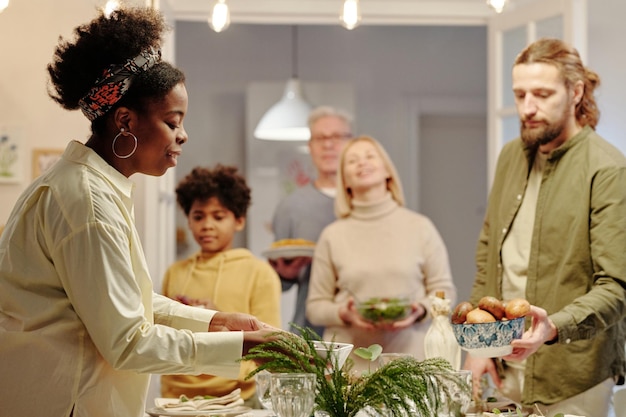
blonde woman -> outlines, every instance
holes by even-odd
[[[307,304],[307,317],[313,324],[325,326],[324,339],[366,347],[374,343],[382,345],[385,352],[410,353],[420,360],[424,358],[423,339],[428,327],[427,314],[430,302],[429,296],[441,290],[454,302],[457,295],[451,276],[446,247],[436,228],[428,218],[404,207],[404,198],[401,183],[395,167],[381,144],[371,137],[361,136],[351,140],[342,151],[335,208],[338,219],[325,228],[320,237],[315,252]],[[393,297],[408,296],[412,299],[411,313],[405,318],[389,324],[373,323],[360,316],[355,306],[355,301],[376,297]],[[355,369],[367,369],[368,365],[354,356]]]

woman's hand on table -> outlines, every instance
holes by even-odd
[[[244,331],[244,338],[242,355],[248,354],[249,350],[263,343],[287,337],[293,337],[293,335],[278,328],[263,323],[264,327],[255,331]]]
[[[210,332],[229,331],[243,331],[244,338],[242,355],[246,355],[251,348],[263,343],[280,338],[283,333],[287,334],[287,332],[263,322],[251,315],[242,313],[231,313],[217,312],[213,317],[208,329]]]
[[[208,332],[221,331],[256,331],[266,329],[268,328],[275,329],[275,328],[264,323],[251,315],[243,313],[231,313],[221,312],[217,311],[213,317],[209,325]]]

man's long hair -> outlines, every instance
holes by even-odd
[[[529,45],[516,58],[514,65],[522,64],[543,63],[556,66],[564,80],[566,87],[571,88],[577,81],[584,81],[584,90],[582,98],[576,106],[575,113],[576,120],[581,127],[588,126],[594,129],[598,123],[600,115],[594,95],[594,90],[600,83],[600,79],[597,73],[584,66],[577,50],[559,39],[543,38]]]

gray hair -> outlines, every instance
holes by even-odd
[[[339,109],[329,106],[319,106],[312,110],[309,114],[308,120],[308,124],[309,128],[312,128],[312,125],[320,119],[324,117],[330,117],[328,116],[336,117],[343,120],[345,122],[351,127],[353,122],[352,117],[349,113],[341,109]]]

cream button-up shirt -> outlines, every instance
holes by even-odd
[[[90,149],[77,142],[71,142],[59,162],[27,188],[16,204],[0,239],[0,400],[2,415],[25,417],[66,417],[73,411],[73,417],[130,417],[143,415],[150,373],[213,374],[235,379],[239,373],[243,339],[242,332],[208,333],[208,326],[215,312],[184,305],[154,293],[139,237],[134,225],[132,198],[133,183],[110,166]]]

